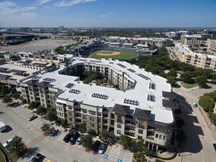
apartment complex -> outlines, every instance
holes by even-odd
[[[59,118],[67,120],[72,127],[79,127],[80,123],[85,123],[88,130],[92,130],[98,133],[104,130],[111,132],[117,137],[123,134],[125,134],[134,139],[143,139],[153,147],[157,148],[158,146],[165,147],[170,143],[173,132],[173,125],[174,121],[173,110],[177,108],[175,101],[171,92],[171,87],[164,78],[147,72],[135,65],[132,65],[126,62],[115,60],[107,60],[103,59],[99,60],[87,58],[73,58],[70,64],[53,72],[48,72],[22,80],[21,85],[22,96],[30,102],[39,102],[44,106],[48,108],[55,107]],[[112,88],[103,86],[99,86],[93,83],[89,84],[84,84],[76,74],[85,71],[96,71],[102,73],[105,78],[112,81],[114,85],[119,85],[119,89]]]
[[[207,52],[211,53],[212,54],[216,54],[216,40],[208,39],[207,40]]]
[[[202,37],[201,35],[182,35],[181,38],[181,43],[187,45],[192,46],[196,45],[194,46],[198,46],[200,44]]]
[[[150,38],[144,37],[140,38],[130,37],[124,37],[112,36],[108,36],[110,37],[105,37],[104,40],[105,40],[107,44],[116,45],[115,47],[120,47],[124,46],[124,42],[125,43],[131,47],[137,48],[136,47],[137,44],[141,44],[145,45],[146,44],[153,45],[153,44],[160,47],[163,46],[172,46],[173,44],[173,40],[169,38],[152,38],[154,37]]]
[[[205,69],[211,69],[215,71],[216,69],[216,56],[214,55],[210,55],[206,54],[196,53],[190,50],[188,46],[183,44],[177,43],[175,46],[174,51],[176,55],[181,62],[184,62],[193,65],[193,66]]]

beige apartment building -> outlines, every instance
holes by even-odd
[[[48,108],[56,108],[58,118],[66,120],[73,127],[78,127],[82,123],[86,123],[87,129],[99,133],[105,130],[108,131],[118,137],[122,134],[125,134],[134,140],[141,139],[148,143],[151,148],[165,147],[171,142],[174,126],[173,128],[174,121],[173,110],[177,109],[177,105],[174,100],[170,84],[163,78],[145,71],[137,66],[122,61],[114,60],[107,60],[103,59],[99,60],[87,58],[73,58],[68,66],[57,70],[53,72],[48,72],[22,80],[21,85],[22,93],[23,97],[30,101],[38,102],[42,105]],[[97,85],[93,83],[85,84],[74,74],[76,74],[83,71],[97,71],[103,74],[104,78],[113,82],[113,84],[118,85],[119,89]]]
[[[200,44],[202,37],[201,35],[182,35],[181,38],[181,44],[183,44],[191,46],[198,46]]]
[[[175,46],[174,50],[175,54],[181,62],[184,62],[193,65],[193,66],[205,69],[210,69],[215,71],[216,69],[216,56],[212,55],[203,54],[199,53],[196,53],[190,50],[188,46],[178,43],[179,44],[175,44]]]
[[[212,54],[216,54],[216,40],[208,39],[207,40],[207,52],[211,53]]]

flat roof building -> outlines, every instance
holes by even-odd
[[[177,105],[170,96],[173,96],[170,85],[166,79],[148,72],[136,66],[123,61],[102,59],[100,60],[88,58],[73,58],[68,66],[57,70],[53,72],[47,72],[21,81],[22,95],[29,102],[39,102],[44,106],[48,108],[56,106],[57,116],[61,119],[66,119],[71,126],[75,127],[79,127],[79,124],[84,123],[86,124],[88,130],[93,130],[98,133],[104,130],[110,131],[117,137],[123,134],[125,134],[134,139],[142,139],[156,146],[165,146],[170,143],[172,136],[172,128],[174,121],[173,110],[177,109]],[[99,86],[93,83],[85,84],[76,76],[73,75],[84,71],[91,71],[100,72],[107,79],[111,81],[114,85],[118,85],[119,89]]]

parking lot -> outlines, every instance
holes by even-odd
[[[39,116],[38,118],[32,121],[28,121],[29,117],[33,115],[32,112],[27,109],[20,106],[16,107],[6,107],[0,100],[0,112],[1,110],[0,118],[5,124],[10,126],[11,130],[4,133],[0,133],[0,142],[5,143],[9,139],[15,137],[16,135],[22,138],[27,147],[34,151],[24,158],[17,161],[22,162],[26,162],[30,160],[37,151],[47,157],[43,160],[46,162],[64,162],[71,161],[75,160],[83,162],[92,162],[90,161],[99,162],[109,161],[122,162],[120,161],[127,162],[131,162],[133,154],[131,152],[123,150],[119,145],[108,146],[104,154],[103,155],[95,154],[91,152],[86,152],[84,148],[80,145],[71,145],[63,141],[63,139],[68,132],[64,132],[64,129],[55,125],[52,125],[61,131],[56,136],[52,137],[48,136],[44,136],[40,128],[45,123],[50,123]]]

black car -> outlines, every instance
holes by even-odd
[[[76,132],[73,134],[72,135],[69,141],[70,144],[75,144],[78,137],[79,137],[79,133],[77,132]]]
[[[72,135],[69,133],[64,137],[63,141],[67,143],[68,143]]]
[[[93,152],[96,153],[98,152],[98,149],[101,144],[101,142],[97,140],[93,145],[92,148]]]
[[[29,121],[33,121],[35,119],[39,117],[36,115],[34,115],[30,117],[29,120]]]
[[[57,128],[56,130],[54,129],[48,134],[51,136],[56,136],[58,134],[59,130]]]
[[[42,162],[44,160],[45,156],[39,153],[37,153],[31,160],[30,162]]]
[[[213,146],[216,152],[216,143],[214,143]]]

